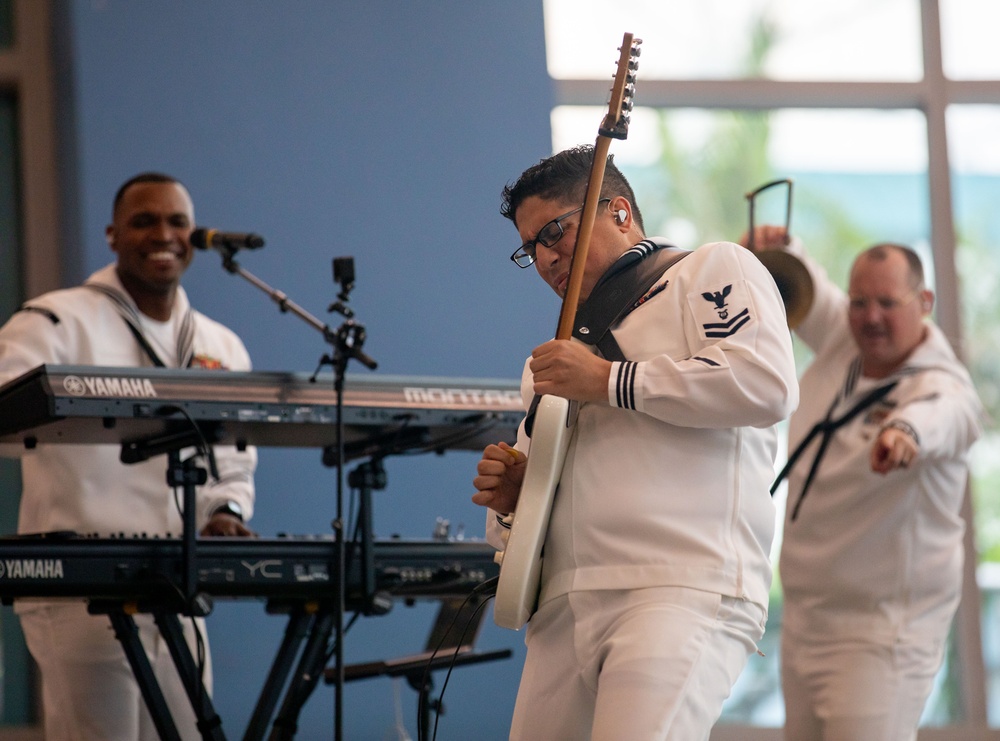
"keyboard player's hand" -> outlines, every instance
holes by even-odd
[[[234,515],[221,512],[214,513],[208,522],[202,530],[200,535],[207,536],[231,536],[256,537],[256,533],[248,528],[243,521]]]

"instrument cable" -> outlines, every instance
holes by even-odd
[[[489,602],[495,595],[499,577],[493,577],[478,585],[470,591],[453,617],[446,630],[442,631],[442,635],[428,660],[423,673],[420,686],[422,689],[428,686],[429,676],[435,657],[457,621],[464,608],[475,598],[484,597],[482,601],[477,604],[466,622],[451,658],[439,696],[434,715],[435,719],[431,739],[436,740],[438,725],[441,713],[443,697],[459,654],[459,649],[463,645],[470,626],[474,625],[476,616]],[[427,692],[421,690],[418,695],[417,719],[418,741],[429,741],[423,738],[422,719]]]
[[[164,413],[179,413],[187,420],[198,439],[195,456],[203,456],[206,460],[210,474],[215,482],[219,482],[219,474],[213,448],[208,442],[199,426],[186,409],[177,405],[166,405],[159,410]],[[204,637],[196,620],[196,615],[199,609],[197,605],[191,604],[184,604],[190,613],[189,617],[195,638],[196,649],[195,654],[199,682],[204,688],[204,679],[207,662],[207,655]],[[174,485],[172,489],[175,507],[183,520],[183,508],[180,501],[180,487]],[[177,589],[184,602],[184,595]]]

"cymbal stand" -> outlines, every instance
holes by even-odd
[[[217,248],[222,254],[224,268],[229,272],[240,276],[269,295],[278,305],[282,312],[291,312],[322,333],[324,340],[333,347],[332,355],[325,354],[321,357],[317,370],[326,364],[333,367],[336,404],[337,447],[333,459],[337,472],[336,501],[336,516],[331,524],[335,535],[336,553],[334,569],[337,587],[332,629],[335,643],[335,664],[337,679],[335,683],[335,741],[343,741],[343,695],[344,675],[343,648],[345,600],[345,550],[343,513],[344,447],[343,390],[347,365],[353,357],[371,370],[377,369],[377,362],[361,351],[367,335],[364,326],[354,321],[354,313],[347,305],[355,280],[353,257],[333,258],[333,280],[341,286],[336,300],[326,311],[341,313],[345,321],[335,330],[330,327],[290,300],[286,294],[271,287],[241,267],[233,257],[238,248],[228,245]],[[325,451],[324,458],[328,459],[333,451]]]

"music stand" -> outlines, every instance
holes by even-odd
[[[420,739],[428,739],[432,712],[443,710],[442,699],[430,700],[430,694],[433,688],[432,670],[509,658],[512,654],[511,650],[476,651],[473,646],[480,631],[484,612],[479,606],[489,597],[481,596],[474,600],[456,598],[442,601],[423,652],[398,658],[346,665],[343,670],[344,681],[354,681],[380,676],[405,677],[409,685],[418,692],[418,706],[420,710]],[[331,685],[338,680],[328,668],[324,673],[324,682]],[[463,613],[469,613],[466,621],[461,620]]]

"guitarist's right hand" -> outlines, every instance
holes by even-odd
[[[524,475],[527,458],[524,454],[501,441],[498,445],[489,445],[484,449],[482,457],[477,466],[477,474],[472,483],[478,491],[472,498],[473,503],[487,507],[502,514],[510,513],[515,509]]]

